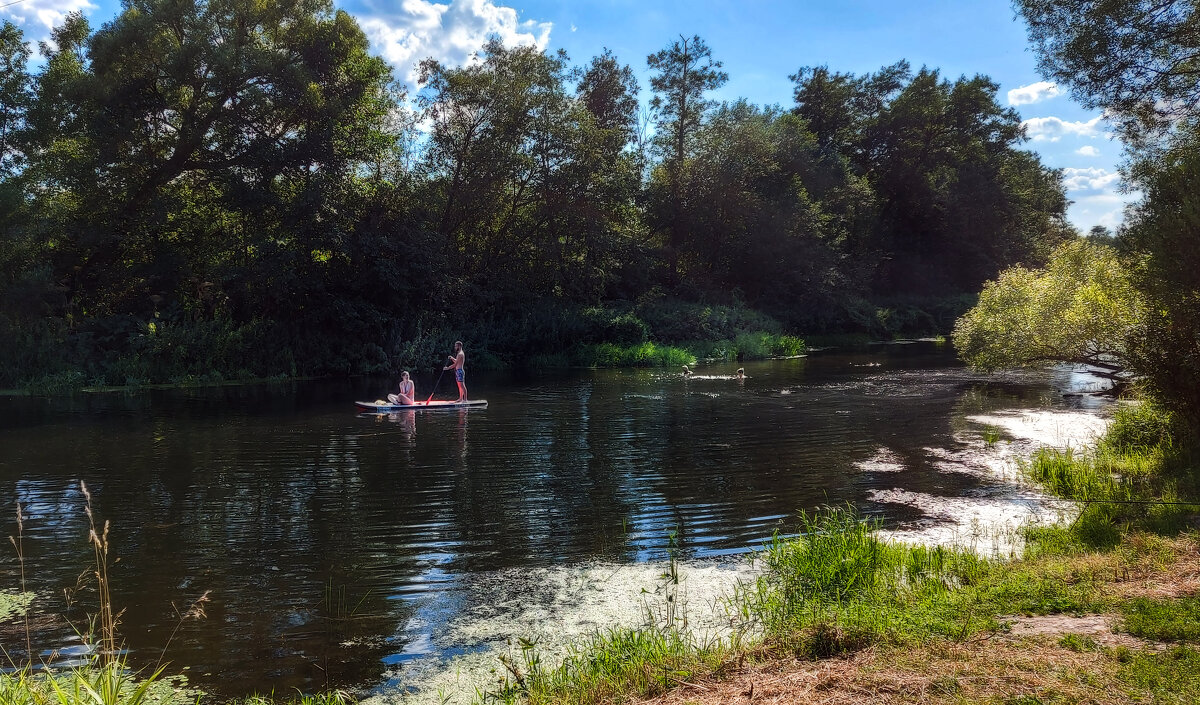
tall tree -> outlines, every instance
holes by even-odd
[[[369,55],[366,39],[349,14],[334,10],[328,0],[290,0],[249,4],[235,0],[128,0],[121,14],[89,38],[82,20],[68,20],[40,80],[39,103],[45,115],[32,115],[43,150],[63,157],[46,161],[43,177],[48,184],[69,184],[80,203],[67,230],[79,234],[70,245],[79,258],[75,289],[86,296],[89,311],[122,310],[153,295],[173,296],[190,276],[209,278],[217,275],[196,258],[203,246],[190,237],[172,237],[172,210],[204,192],[225,194],[226,206],[262,211],[289,191],[282,183],[312,181],[316,175],[344,174],[369,159],[387,143],[381,129],[391,107],[390,71],[382,60]],[[232,243],[210,240],[204,257],[210,260]],[[218,230],[188,234],[212,238],[235,234]],[[238,242],[242,251],[256,243]]]
[[[1124,244],[1145,259],[1136,281],[1150,303],[1141,329],[1134,338],[1132,357],[1135,369],[1143,375],[1157,396],[1183,415],[1200,432],[1200,129],[1194,128],[1180,135],[1176,146],[1157,160],[1153,171],[1147,170],[1142,179],[1145,197],[1130,212],[1128,226],[1121,235]]]
[[[610,50],[606,48],[602,54],[593,58],[581,75],[577,89],[578,98],[593,117],[598,129],[614,131],[614,145],[622,149],[635,138],[639,88],[631,66],[621,64]]]
[[[1117,121],[1133,157],[1125,176],[1143,189],[1144,199],[1134,207],[1130,225],[1119,234],[1120,242],[1145,260],[1136,282],[1147,301],[1148,313],[1131,347],[1133,367],[1147,379],[1160,398],[1200,429],[1200,305],[1200,265],[1195,254],[1200,250],[1200,165],[1195,156],[1200,149],[1200,8],[1192,0],[1018,0],[1017,8],[1026,20],[1043,71],[1063,84],[1086,106],[1102,108]]]
[[[667,247],[671,275],[677,278],[679,274],[679,252],[686,236],[683,219],[684,206],[683,197],[687,157],[705,113],[712,104],[705,94],[722,86],[729,78],[721,69],[722,63],[712,58],[711,50],[699,36],[687,37],[681,35],[679,40],[647,58],[648,67],[656,74],[651,76],[650,85],[655,94],[650,105],[658,112],[656,141],[662,155],[668,194],[666,222],[668,237]]]
[[[1126,137],[1139,142],[1160,136],[1182,117],[1195,115],[1200,99],[1200,7],[1192,0],[1016,0],[1017,8],[1026,21],[1043,73],[1071,89],[1072,95],[1086,107],[1104,109],[1122,127]]]
[[[860,77],[845,73],[832,72],[826,67],[804,67],[789,77],[794,83],[795,114],[805,119],[823,146],[833,149],[862,165],[860,152],[870,124],[913,76],[907,61],[900,61],[875,73]]]
[[[23,166],[24,156],[19,145],[20,134],[24,127],[26,113],[32,98],[31,88],[32,80],[27,70],[27,63],[30,53],[20,29],[7,20],[0,27],[0,179],[7,179]]]

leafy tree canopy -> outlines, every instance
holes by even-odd
[[[956,325],[952,339],[963,360],[976,369],[988,370],[1060,362],[1088,365],[1118,376],[1128,368],[1128,340],[1144,316],[1144,305],[1128,267],[1113,248],[1080,239],[1057,247],[1044,270],[1016,267],[1005,270],[996,281],[986,284],[977,303]]]
[[[1018,10],[1028,23],[1030,38],[1038,54],[1040,67],[1047,76],[1070,88],[1074,97],[1087,107],[1105,109],[1119,122],[1128,138],[1137,139],[1159,135],[1181,117],[1194,116],[1200,103],[1200,6],[1193,0],[1016,0]]]

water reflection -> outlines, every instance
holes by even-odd
[[[350,403],[372,397],[379,380],[332,381],[52,399],[0,399],[0,516],[13,516],[17,500],[26,512],[27,569],[50,610],[90,557],[77,481],[88,480],[100,515],[113,520],[114,601],[126,610],[123,630],[135,657],[154,661],[187,603],[212,589],[207,621],[185,623],[166,655],[177,666],[189,666],[195,683],[227,694],[379,682],[398,664],[475,647],[444,639],[464,615],[485,609],[482,585],[498,576],[549,574],[598,561],[622,566],[664,559],[673,535],[684,559],[720,557],[757,547],[799,510],[846,501],[902,530],[946,520],[913,497],[988,499],[1011,493],[1013,485],[983,472],[947,470],[956,461],[930,451],[969,452],[987,418],[1018,410],[1076,408],[1096,403],[1089,397],[1062,397],[1085,389],[1085,379],[1066,371],[1013,374],[996,381],[969,374],[931,346],[892,346],[882,351],[746,364],[746,378],[736,379],[737,365],[700,367],[691,378],[652,370],[576,371],[526,378],[477,376],[477,389],[491,399],[487,409],[428,410],[358,415]],[[0,557],[0,589],[16,584],[16,560]],[[70,631],[62,626],[37,635],[41,645],[66,645]]]

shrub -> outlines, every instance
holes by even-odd
[[[1176,423],[1174,418],[1169,411],[1151,401],[1144,401],[1136,404],[1123,406],[1117,410],[1103,440],[1103,448],[1115,451],[1130,451],[1164,446],[1169,447],[1173,446]]]

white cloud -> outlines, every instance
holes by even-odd
[[[449,65],[466,64],[491,35],[497,35],[506,46],[534,45],[543,50],[547,46],[552,26],[549,22],[521,21],[515,9],[495,4],[490,0],[451,0],[449,5],[422,0],[403,0],[398,9],[382,3],[359,13],[359,23],[377,51],[395,67],[400,78],[412,87],[416,87],[417,63],[431,57]]]
[[[1091,145],[1085,145],[1076,150],[1075,153],[1082,156],[1093,157],[1097,157],[1101,155],[1098,149]]]
[[[1053,82],[1041,81],[1008,91],[1007,95],[1009,105],[1024,105],[1036,103],[1056,97],[1062,93],[1061,89]]]
[[[1124,208],[1119,208],[1114,210],[1104,213],[1098,218],[1098,224],[1103,226],[1111,230],[1117,230],[1124,220]]]
[[[1096,191],[1104,189],[1116,183],[1120,178],[1120,174],[1116,172],[1110,172],[1105,169],[1097,167],[1089,167],[1087,168],[1067,168],[1063,169],[1065,188],[1069,191],[1091,190]]]
[[[74,11],[85,11],[94,9],[98,6],[88,0],[25,0],[0,9],[0,19],[9,19],[24,31],[27,40],[42,40],[48,38],[51,29],[62,24],[67,14]]]
[[[1042,141],[1056,142],[1064,136],[1071,135],[1082,137],[1096,137],[1102,134],[1099,128],[1100,121],[1104,119],[1102,115],[1085,122],[1079,122],[1065,121],[1056,117],[1047,117],[1031,118],[1022,122],[1028,136],[1035,142]]]
[[[1117,193],[1111,189],[1094,193],[1087,193],[1073,198],[1069,211],[1069,218],[1081,231],[1086,232],[1094,225],[1101,225],[1111,230],[1115,230],[1124,222],[1126,210],[1130,204],[1138,201],[1142,196],[1141,192]]]

